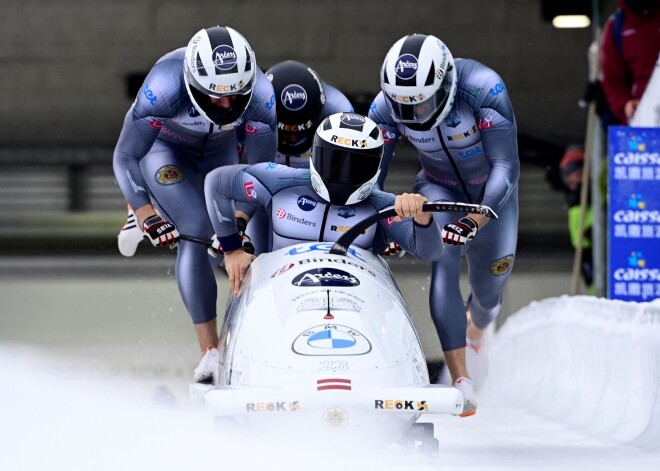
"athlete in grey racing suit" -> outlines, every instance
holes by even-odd
[[[269,250],[275,250],[305,241],[335,241],[354,224],[388,206],[394,206],[399,217],[382,220],[368,228],[354,240],[354,244],[379,254],[390,241],[394,241],[419,258],[426,260],[436,260],[441,255],[443,247],[440,237],[440,229],[429,214],[421,212],[421,205],[427,199],[419,195],[406,194],[397,196],[374,189],[382,158],[383,140],[377,125],[366,117],[352,113],[339,113],[329,117],[317,128],[309,169],[296,169],[272,163],[217,168],[207,176],[205,186],[208,210],[215,230],[215,248],[225,250],[226,258],[242,246],[235,225],[233,201],[254,202],[265,209],[269,219]],[[251,259],[247,259],[239,270],[244,270]]]
[[[244,133],[248,156],[254,162],[273,160],[276,147],[276,122],[274,94],[271,84],[253,62],[247,64],[253,74],[251,95],[244,111],[237,120],[226,124],[217,124],[206,117],[192,101],[184,75],[184,55],[187,48],[181,48],[164,55],[150,70],[138,95],[126,116],[114,153],[113,167],[117,181],[128,203],[137,213],[142,208],[150,208],[153,201],[163,219],[172,223],[180,233],[202,239],[210,239],[214,232],[206,208],[203,191],[204,178],[213,168],[239,163],[237,129]],[[182,239],[178,245],[176,264],[176,279],[181,296],[195,326],[203,350],[217,345],[217,333],[215,327],[217,290],[214,272],[205,246]]]
[[[466,346],[466,311],[460,288],[461,258],[465,254],[469,267],[469,281],[471,292],[466,303],[478,337],[486,326],[495,319],[501,307],[503,289],[511,273],[516,249],[518,222],[518,183],[520,171],[514,114],[504,82],[493,70],[474,60],[457,59],[453,68],[446,46],[433,36],[411,35],[395,44],[389,54],[381,72],[383,90],[391,90],[389,99],[382,90],[371,105],[369,116],[382,127],[385,143],[382,171],[378,182],[384,183],[388,164],[400,139],[405,138],[417,149],[422,169],[416,177],[414,189],[432,201],[442,200],[484,204],[493,209],[500,218],[489,222],[484,217],[470,215],[471,220],[479,228],[464,227],[456,221],[462,216],[442,213],[435,216],[449,245],[455,239],[458,246],[447,246],[440,260],[433,263],[430,309],[453,380],[467,375],[464,361],[456,360],[451,354],[462,355]],[[456,93],[444,97],[446,117],[442,120],[439,109],[424,126],[414,122],[409,109],[390,100],[406,101],[428,93],[428,89],[410,84],[417,78],[424,80],[428,77],[424,64],[425,56],[438,46],[434,69],[430,66],[435,77],[449,81],[454,77]],[[419,95],[403,96],[407,85],[410,90],[423,90]],[[395,120],[390,108],[400,106],[400,120]],[[437,65],[450,63],[443,69]],[[453,232],[458,225],[459,235]]]
[[[277,114],[278,146],[274,161],[294,168],[309,168],[313,137],[317,127],[326,117],[339,112],[353,112],[353,106],[342,92],[321,80],[317,73],[305,64],[297,61],[287,60],[274,65],[265,72],[266,76],[271,82],[274,89]],[[251,221],[246,231],[255,249],[255,256],[266,251],[268,246],[268,217],[263,208],[255,209],[250,213],[246,212]]]

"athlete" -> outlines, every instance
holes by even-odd
[[[385,147],[379,182],[382,186],[397,143],[402,136],[417,148],[422,169],[416,177],[414,190],[432,200],[445,200],[488,205],[500,218],[489,222],[485,216],[441,214],[437,215],[446,247],[441,258],[433,263],[430,296],[430,309],[454,386],[463,391],[465,399],[464,415],[475,414],[477,406],[471,374],[476,378],[477,369],[482,370],[486,361],[480,357],[484,329],[497,317],[501,307],[503,289],[511,273],[515,255],[518,223],[518,183],[520,170],[514,114],[504,82],[496,72],[474,60],[453,58],[447,46],[435,36],[420,34],[404,36],[394,44],[386,55],[380,74],[381,91],[371,105],[369,116],[383,128]],[[465,305],[460,288],[461,259],[464,254],[468,262],[470,291]],[[476,360],[470,369],[466,368],[466,341],[470,358]]]
[[[380,253],[389,241],[395,241],[409,252],[424,260],[435,260],[442,254],[440,227],[434,223],[431,214],[421,211],[426,198],[416,194],[405,194],[397,196],[374,189],[379,174],[384,142],[379,127],[371,120],[356,113],[339,113],[326,118],[317,129],[314,138],[309,170],[291,168],[273,163],[218,168],[207,175],[205,186],[208,210],[215,230],[212,250],[218,253],[223,251],[233,293],[238,293],[241,282],[254,256],[243,251],[234,219],[226,216],[234,214],[233,201],[254,202],[265,208],[269,218],[270,231],[269,250],[275,250],[304,241],[336,241],[353,221],[358,221],[388,206],[394,206],[398,218],[378,222],[356,238],[355,245]]]
[[[216,313],[217,289],[212,263],[204,245],[180,239],[180,233],[200,239],[211,239],[213,229],[206,210],[203,192],[204,177],[214,168],[239,163],[237,130],[244,132],[248,158],[255,162],[273,160],[277,144],[275,100],[271,84],[257,66],[254,52],[245,38],[233,28],[216,26],[198,31],[186,47],[175,50],[159,59],[148,74],[136,99],[127,114],[114,152],[113,165],[117,181],[130,207],[134,210],[119,238],[120,250],[126,255],[133,255],[136,246],[135,239],[147,238],[156,246],[178,247],[175,273],[180,294],[193,322],[203,356],[192,376],[196,382],[210,381],[218,360]]]
[[[339,112],[353,112],[353,107],[347,97],[337,89],[322,81],[316,72],[305,64],[292,60],[287,60],[274,65],[264,73],[274,87],[277,116],[277,132],[278,136],[277,151],[274,162],[296,168],[309,168],[309,161],[314,134],[318,126],[326,117]],[[251,222],[245,231],[255,248],[255,256],[265,251],[268,239],[268,218],[263,208],[258,209],[254,207],[252,212],[245,215]]]

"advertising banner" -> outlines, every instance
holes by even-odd
[[[639,302],[647,302],[660,297],[660,128],[639,128],[615,126],[609,128],[609,181],[608,216],[608,298]]]

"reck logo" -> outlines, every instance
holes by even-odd
[[[352,226],[341,226],[331,225],[330,230],[331,228],[331,231],[343,233],[346,232],[351,229]],[[365,234],[369,231],[366,228],[365,230],[361,232],[361,234]]]
[[[397,400],[375,400],[375,409],[390,410],[418,410],[416,411],[428,410],[428,406],[426,401],[419,401]]]
[[[354,147],[364,148],[368,146],[366,140],[354,139],[348,139],[334,135],[331,137],[331,141],[340,145]]]
[[[293,412],[300,411],[301,407],[298,401],[290,402],[280,401],[275,402],[268,402],[246,403],[246,412]]]

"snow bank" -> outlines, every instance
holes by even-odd
[[[491,400],[523,408],[558,422],[564,423],[598,438],[660,451],[660,303],[632,303],[581,296],[564,296],[534,302],[509,318],[495,337],[490,354],[489,377],[482,396]]]

